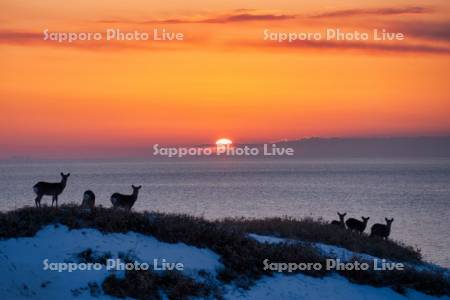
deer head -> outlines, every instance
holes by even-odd
[[[134,194],[136,194],[136,196],[138,192],[142,187],[142,185],[138,186],[136,186],[132,185],[133,193]]]
[[[66,183],[68,178],[70,175],[70,173],[65,174],[61,172],[60,174],[62,178],[61,182]]]
[[[387,224],[387,225],[389,228],[394,220],[394,218],[388,219],[389,218],[385,218],[385,220]]]
[[[344,222],[344,219],[347,214],[348,213],[342,213],[342,214],[338,212],[337,213],[341,222]]]

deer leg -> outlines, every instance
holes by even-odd
[[[42,198],[42,195],[38,195],[35,199],[35,203],[36,207],[40,207],[40,203]]]
[[[53,207],[56,197],[54,194],[52,197],[52,205],[51,206]]]
[[[55,197],[56,207],[58,207],[58,196],[57,195],[53,196]]]

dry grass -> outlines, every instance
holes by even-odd
[[[450,295],[450,285],[444,274],[438,272],[420,271],[407,267],[405,270],[375,271],[373,269],[372,263],[358,259],[359,263],[366,262],[372,267],[366,271],[351,270],[353,271],[339,271],[339,274],[349,279],[351,282],[359,284],[366,284],[378,287],[390,287],[401,294],[405,294],[407,288],[417,290],[427,294],[437,296],[446,295]]]
[[[218,223],[233,228],[237,228],[246,232],[275,236],[312,242],[319,242],[342,247],[355,252],[366,253],[374,256],[407,262],[421,262],[422,258],[420,250],[393,240],[384,240],[377,238],[372,238],[365,234],[359,234],[325,222],[321,220],[315,220],[308,218],[298,220],[291,218],[286,217],[282,218],[251,219],[241,218],[224,219]]]

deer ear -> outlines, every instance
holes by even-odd
[[[136,187],[137,186],[131,185],[131,186],[134,190]]]
[[[345,217],[347,214],[348,213],[344,213],[343,216]]]
[[[60,175],[63,176],[65,175],[61,172]]]
[[[66,177],[68,177],[72,174],[69,173],[67,173]]]
[[[384,221],[389,222],[389,219],[387,218],[384,219],[386,220]]]
[[[142,187],[142,185],[140,185],[136,188],[141,189]]]

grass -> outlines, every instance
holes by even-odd
[[[284,218],[273,218],[260,220],[238,219],[229,219],[213,222],[193,216],[172,214],[127,212],[99,207],[92,211],[87,211],[73,205],[64,205],[58,209],[49,207],[37,208],[25,208],[0,214],[0,238],[6,238],[32,236],[45,225],[52,224],[63,224],[71,229],[86,228],[95,228],[105,233],[131,231],[153,236],[161,241],[171,243],[181,242],[197,247],[210,249],[220,255],[224,268],[220,270],[215,280],[225,283],[232,283],[243,288],[249,288],[258,279],[265,275],[272,276],[272,271],[263,269],[263,261],[267,258],[270,262],[287,263],[318,262],[325,265],[325,258],[315,248],[308,244],[294,244],[290,243],[278,244],[260,243],[248,237],[248,232],[293,238],[314,242],[320,242],[342,246],[356,252],[364,252],[375,256],[407,262],[421,262],[420,251],[396,242],[370,238],[365,235],[354,234],[323,222],[309,219],[299,220]],[[141,298],[158,299],[157,286],[174,299],[186,292],[197,289],[202,293],[209,293],[218,297],[219,293],[207,286],[197,286],[198,282],[194,282],[180,274],[158,274],[134,271],[128,272],[125,278],[108,277],[103,284],[104,291],[114,296]],[[441,274],[422,272],[413,269],[409,269],[401,273],[368,271],[357,271],[340,272],[341,275],[356,283],[391,287],[399,292],[411,288],[433,295],[450,295],[449,283]],[[103,257],[97,257],[89,248],[79,254],[80,259],[88,261],[103,261]],[[318,271],[313,270],[297,271],[309,276],[322,277],[332,273],[323,269]],[[133,280],[141,283],[139,287],[133,286]]]
[[[342,247],[355,252],[364,253],[369,254],[373,256],[407,262],[422,262],[422,256],[420,250],[404,244],[400,242],[391,240],[385,240],[378,238],[372,238],[367,235],[349,231],[344,228],[327,223],[322,220],[316,220],[308,218],[298,220],[293,218],[285,217],[280,218],[275,218],[255,219],[237,218],[225,219],[218,222],[222,225],[239,229],[249,233],[255,233],[265,235],[275,236],[292,239],[298,239],[311,242],[318,242]]]
[[[221,292],[215,285],[207,283],[198,283],[195,280],[176,271],[167,271],[159,273],[151,271],[126,271],[124,278],[117,278],[114,274],[107,277],[104,281],[102,285],[104,292],[109,295],[121,298],[129,297],[139,299],[163,299],[161,291],[171,300],[180,300],[189,299],[193,297],[213,297],[217,299],[221,299]]]
[[[449,282],[441,272],[419,271],[406,266],[406,270],[374,271],[372,266],[369,270],[365,271],[351,270],[353,271],[338,271],[339,274],[347,278],[351,282],[359,284],[366,284],[378,287],[389,287],[402,294],[405,294],[407,288],[414,289],[433,296],[450,295],[450,287]],[[364,260],[355,259],[362,263]],[[368,265],[373,265],[369,262],[365,261]]]

